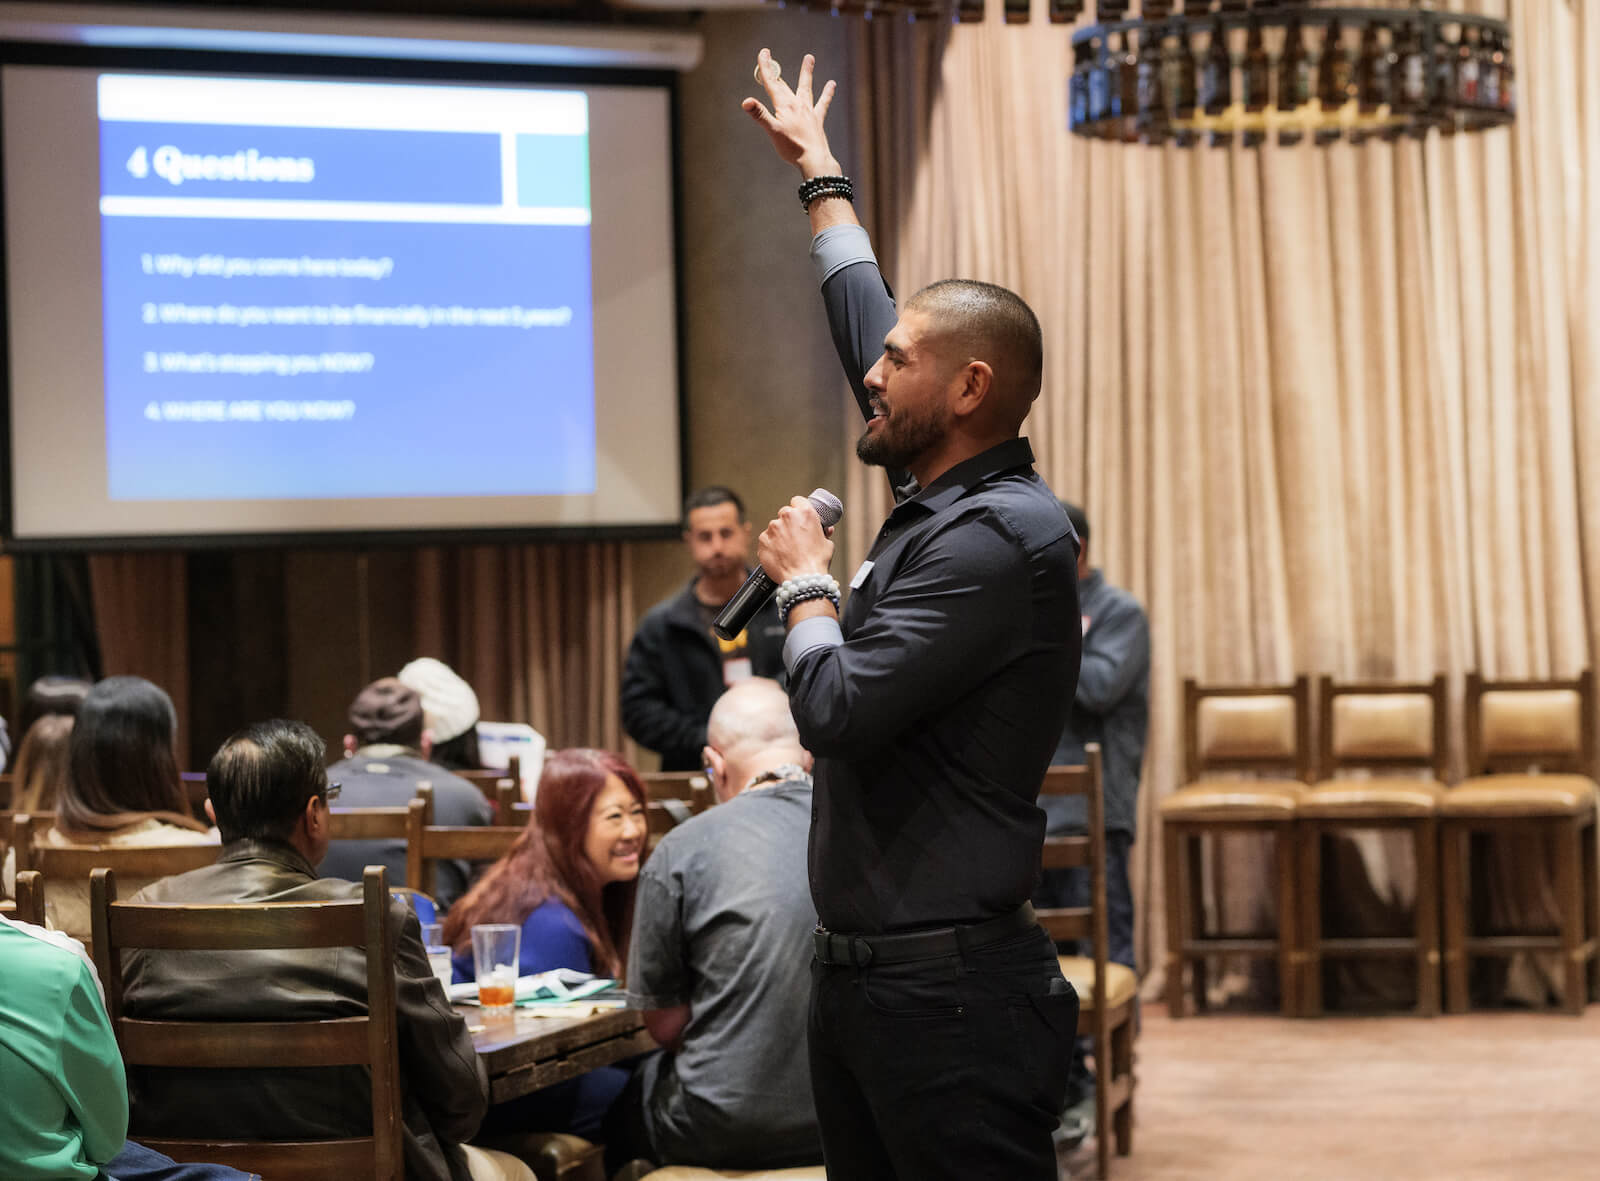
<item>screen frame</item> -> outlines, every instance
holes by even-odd
[[[679,503],[688,495],[690,463],[687,406],[687,327],[685,311],[683,212],[679,79],[676,70],[626,67],[524,65],[437,59],[322,55],[314,56],[205,50],[81,46],[0,39],[0,66],[71,67],[163,73],[222,73],[385,81],[494,83],[520,85],[599,85],[664,89],[668,106],[674,311],[675,369]],[[6,235],[0,232],[0,494],[0,546],[8,553],[57,553],[264,548],[369,548],[451,543],[465,544],[573,541],[677,540],[683,529],[676,510],[672,522],[391,529],[372,529],[104,535],[16,536],[13,518],[14,501],[10,322],[11,290]],[[5,192],[4,129],[0,119],[0,193]]]

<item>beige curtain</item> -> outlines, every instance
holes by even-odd
[[[1572,674],[1591,660],[1600,556],[1600,412],[1596,397],[1600,254],[1600,11],[1577,0],[1539,0],[1513,8],[1520,111],[1513,130],[1386,144],[1178,150],[1093,143],[1066,134],[1064,103],[1071,31],[1048,25],[1038,3],[1030,25],[1005,26],[993,1],[985,22],[952,29],[878,22],[866,29],[854,75],[861,94],[860,158],[881,257],[900,293],[952,274],[984,278],[1019,290],[1046,326],[1046,387],[1028,426],[1043,472],[1060,495],[1083,502],[1093,523],[1095,564],[1147,604],[1153,631],[1152,711],[1137,850],[1141,966],[1160,965],[1163,924],[1155,807],[1179,783],[1181,681],[1283,681],[1299,671],[1348,677],[1419,678],[1476,668],[1497,676]],[[1221,859],[1218,902],[1234,925],[1248,924],[1267,903],[1264,858],[1245,849]],[[1392,846],[1373,839],[1352,847],[1380,906],[1404,906],[1407,867]],[[1471,6],[1504,16],[1503,2]]]
[[[586,746],[634,753],[624,742],[618,708],[621,671],[634,620],[631,546],[623,542],[425,548],[417,553],[417,651],[443,658],[474,686],[486,717],[528,721],[552,747]]]

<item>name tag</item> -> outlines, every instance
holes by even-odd
[[[850,581],[849,586],[852,590],[858,589],[864,584],[874,565],[873,561],[869,559],[863,562]]]
[[[731,686],[753,676],[753,668],[752,661],[747,658],[733,658],[725,661],[723,665],[723,671],[725,686]]]

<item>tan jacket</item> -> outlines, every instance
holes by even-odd
[[[370,1135],[370,1083],[358,1068],[285,1068],[247,1071],[148,1068],[130,1071],[131,1137],[321,1138]],[[135,1018],[257,1021],[338,1018],[365,1014],[365,959],[358,948],[256,952],[130,952],[125,959],[125,1013]],[[394,902],[390,916],[396,931],[397,1021],[407,1181],[470,1181],[459,1145],[475,1133],[487,1107],[488,1082],[462,1018],[452,1010],[426,959],[417,919],[403,903]],[[361,885],[321,877],[292,846],[269,842],[240,841],[227,845],[215,865],[156,882],[136,895],[137,901],[201,903],[359,900]]]

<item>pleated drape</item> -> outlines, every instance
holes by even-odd
[[[865,29],[853,82],[862,89],[857,133],[919,146],[917,156],[866,143],[868,207],[890,279],[902,294],[945,276],[1002,282],[1029,299],[1046,331],[1046,386],[1027,427],[1043,472],[1060,495],[1084,503],[1093,524],[1095,564],[1147,604],[1152,626],[1151,722],[1136,850],[1140,964],[1159,965],[1163,924],[1154,809],[1180,778],[1181,681],[1283,681],[1300,671],[1348,677],[1417,679],[1476,668],[1491,676],[1567,675],[1587,665],[1595,646],[1600,545],[1600,412],[1596,386],[1600,249],[1600,10],[1574,0],[1539,0],[1513,6],[1520,112],[1512,130],[1385,143],[1187,150],[1104,144],[1069,137],[1063,113],[1071,30],[1049,26],[1039,4],[1029,25],[1006,26],[993,2],[985,22],[948,29],[877,22]],[[1259,919],[1269,900],[1264,857],[1247,847],[1218,859],[1211,902],[1235,925]],[[1371,907],[1404,907],[1411,869],[1402,850],[1373,837],[1343,849],[1347,872],[1364,871]],[[1540,904],[1536,849],[1496,867],[1505,907]],[[1495,0],[1467,7],[1505,16]]]

